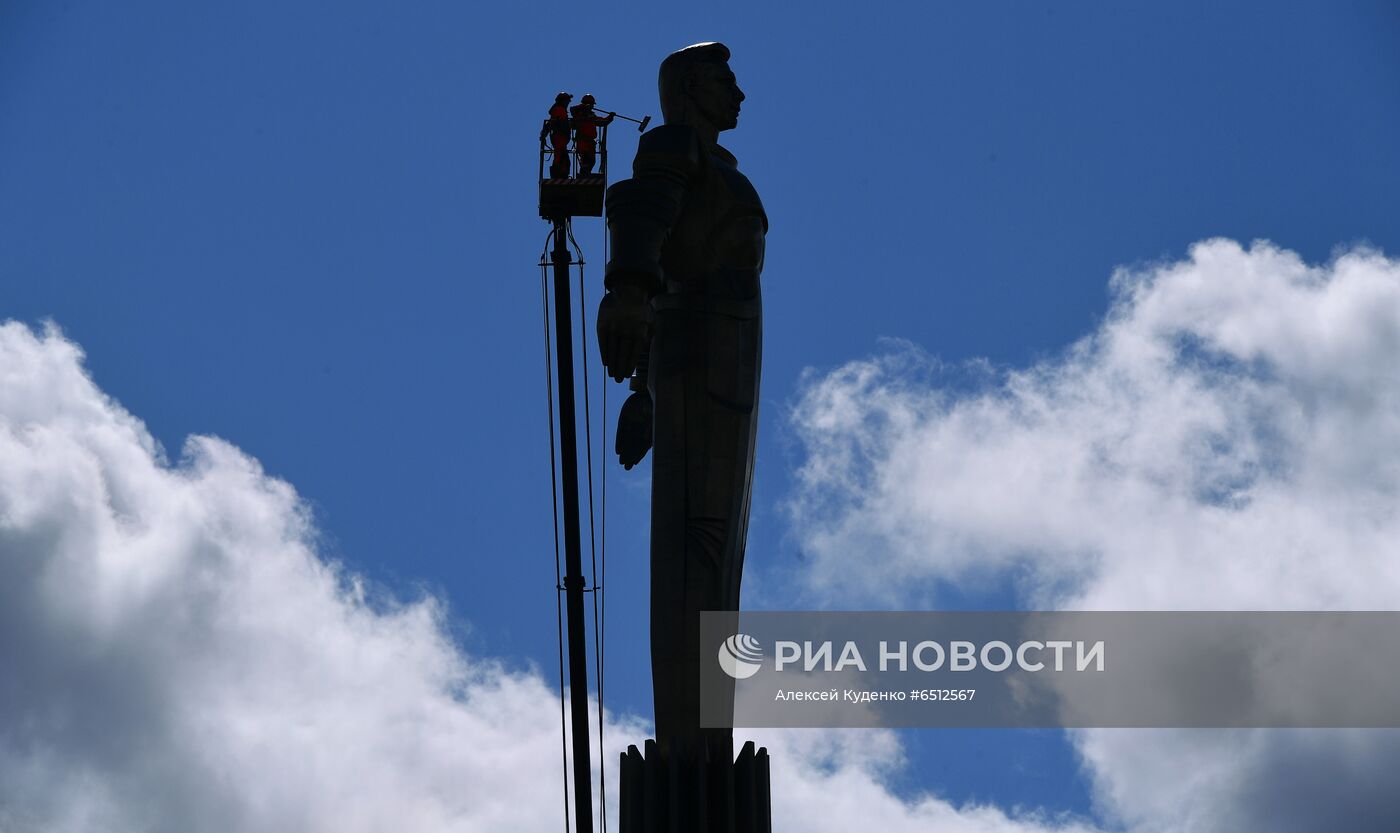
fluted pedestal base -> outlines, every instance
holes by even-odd
[[[645,742],[645,755],[632,745],[620,758],[620,833],[771,833],[771,802],[769,780],[769,758],[766,748],[756,750],[753,742],[746,742],[736,760],[730,744],[714,749],[708,747],[663,753],[653,739]]]

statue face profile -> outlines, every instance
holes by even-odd
[[[736,128],[741,103],[746,97],[738,85],[736,77],[727,62],[703,62],[695,65],[687,85],[687,90],[696,114],[720,131]]]
[[[745,98],[728,63],[731,51],[721,43],[708,42],[689,46],[671,54],[661,64],[659,76],[660,103],[663,117],[667,124],[685,124],[696,128],[706,141],[713,143],[718,132],[735,128],[741,103]]]

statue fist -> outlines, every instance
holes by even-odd
[[[609,375],[619,382],[630,376],[636,368],[641,356],[650,346],[651,324],[651,308],[643,291],[629,287],[620,287],[605,294],[599,306],[597,318],[597,331],[600,356]]]
[[[640,462],[652,446],[653,438],[653,404],[649,393],[643,389],[631,394],[620,410],[615,441],[615,450],[619,458],[619,462],[628,470]]]

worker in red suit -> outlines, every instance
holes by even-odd
[[[586,93],[581,99],[581,104],[571,108],[571,114],[573,119],[575,148],[579,158],[579,176],[591,175],[596,159],[596,147],[598,135],[598,126],[610,124],[615,116],[611,113],[604,118],[600,118],[594,113],[595,97]]]
[[[569,144],[570,132],[568,106],[573,97],[568,93],[562,92],[557,95],[554,103],[549,110],[549,118],[545,131],[548,135],[553,151],[552,162],[550,168],[550,177],[554,179],[567,178],[570,174]]]

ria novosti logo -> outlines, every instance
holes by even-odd
[[[718,661],[723,671],[734,679],[746,679],[754,675],[761,667],[763,656],[762,646],[757,639],[746,634],[738,633],[725,640],[720,646],[718,652]]]

